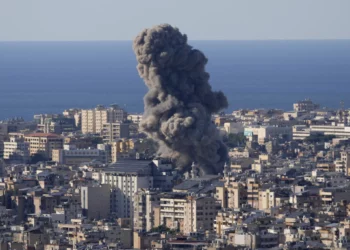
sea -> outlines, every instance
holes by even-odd
[[[147,90],[136,69],[136,62],[132,47],[132,41],[111,41],[109,42],[0,42],[0,120],[15,117],[22,117],[28,120],[33,118],[33,114],[48,113],[59,113],[68,108],[92,108],[99,104],[106,105],[117,103],[129,112],[143,113],[143,97]],[[214,90],[223,90],[229,101],[227,112],[243,108],[275,108],[291,110],[293,102],[309,98],[323,107],[339,108],[342,100],[346,108],[350,106],[350,40],[323,40],[297,41],[280,40],[276,41],[188,41],[194,48],[202,50],[208,58],[207,71],[211,74],[210,82]]]

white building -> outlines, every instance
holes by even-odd
[[[225,123],[224,124],[224,130],[225,130],[227,134],[234,134],[243,133],[244,131],[244,127],[242,123],[238,122],[227,122]]]
[[[295,125],[292,130],[293,134],[293,140],[303,140],[307,137],[309,137],[311,132],[310,128],[309,128],[305,125]]]
[[[96,134],[100,134],[103,128],[103,124],[108,123],[122,122],[126,120],[127,118],[127,113],[123,109],[116,105],[111,105],[111,107],[107,108],[103,106],[100,105],[95,108],[96,109],[82,110],[81,115],[82,133],[85,134],[89,133]]]
[[[292,138],[292,129],[291,127],[287,127],[267,126],[253,126],[249,127],[244,128],[244,135],[251,141],[256,139],[259,144],[263,144],[268,140],[272,138],[279,137],[285,137],[287,140]]]
[[[144,115],[140,114],[129,114],[127,118],[129,120],[136,124],[139,124],[142,120],[142,116]]]
[[[337,124],[333,123],[330,125],[311,125],[310,128],[311,133],[318,133],[326,135],[333,135],[337,137],[346,138],[350,138],[350,126],[344,126],[344,124]]]
[[[81,149],[77,149],[75,145],[64,145],[64,149],[57,149],[52,151],[52,160],[56,162],[61,164],[74,165],[78,165],[82,163],[91,161],[96,160],[101,162],[102,163],[108,163],[109,157],[110,152],[107,150],[103,150],[99,148],[97,149],[93,148]]]
[[[163,195],[160,199],[160,223],[170,228],[175,229],[179,229],[181,233],[188,234],[195,232],[205,231],[209,230],[209,231],[213,230],[213,226],[217,211],[216,201],[214,197],[205,197],[192,196],[188,194],[184,193],[168,193]]]
[[[111,193],[111,205],[110,209],[117,217],[122,218],[132,218],[134,210],[135,194],[139,188],[143,188],[147,189],[153,187],[152,165],[148,161],[126,160],[124,161],[119,161],[113,164],[107,169],[102,172],[101,177],[102,184],[109,184],[112,190]]]
[[[29,161],[29,142],[25,142],[23,137],[13,136],[11,136],[9,142],[4,142],[4,154],[3,158],[7,160],[12,160],[21,162],[25,163]]]

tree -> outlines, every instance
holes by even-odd
[[[225,139],[224,137],[224,142],[227,146],[231,148],[235,147],[244,146],[246,142],[246,138],[243,133],[240,133],[236,134],[229,134]]]
[[[43,154],[37,153],[33,155],[32,154],[30,161],[31,164],[35,164],[42,161],[46,161],[48,160]]]

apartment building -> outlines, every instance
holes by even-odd
[[[247,190],[247,203],[252,207],[256,209],[258,209],[259,205],[259,188],[260,186],[258,181],[254,178],[247,178],[247,184],[246,182]]]
[[[91,148],[83,149],[77,149],[75,145],[64,145],[64,149],[54,149],[52,152],[52,161],[54,161],[61,164],[74,165],[78,165],[85,162],[89,162],[93,160],[96,160],[102,163],[108,163],[109,157],[109,151],[105,150]]]
[[[134,140],[130,139],[119,139],[121,140],[113,141],[111,144],[111,162],[114,163],[119,159],[129,158],[130,151],[131,152],[134,148]]]
[[[49,159],[53,158],[52,157],[52,151],[55,149],[62,149],[63,147],[63,138],[55,134],[45,133],[35,133],[31,134],[25,135],[24,140],[25,142],[29,143],[29,154],[32,155],[37,154],[41,154],[45,157]]]
[[[216,234],[221,236],[225,234],[225,230],[231,228],[232,228],[237,225],[240,221],[239,220],[241,219],[239,213],[235,211],[232,209],[223,209],[217,212],[213,227]]]
[[[89,219],[100,219],[107,218],[110,212],[110,186],[107,184],[96,186],[85,186],[81,187],[81,203],[83,216],[87,217]]]
[[[259,209],[262,210],[268,209],[281,206],[288,203],[289,201],[289,197],[288,193],[284,193],[278,192],[274,190],[270,189],[266,189],[264,190],[260,190],[259,193]]]
[[[184,208],[185,213],[184,214],[184,228],[183,233],[187,235],[194,232],[199,232],[212,231],[215,218],[216,218],[216,214],[218,210],[218,206],[214,197],[204,197],[188,196]]]
[[[340,153],[341,158],[337,165],[338,165],[338,169],[342,169],[341,170],[343,171],[340,171],[345,173],[345,175],[350,176],[350,152],[346,151],[344,151]]]
[[[221,203],[221,207],[224,208],[230,208],[232,209],[237,208],[241,208],[243,204],[247,204],[247,192],[244,183],[236,182],[226,182],[224,186],[222,187],[217,187],[216,190],[216,197]]]
[[[121,108],[117,105],[111,105],[111,107],[107,108],[103,106],[99,105],[95,109],[81,110],[81,123],[82,133],[85,134],[91,133],[92,134],[100,134],[103,129],[103,124],[108,123],[124,122],[127,118],[127,113]]]
[[[223,127],[226,133],[229,134],[234,134],[243,133],[244,131],[244,127],[242,123],[238,122],[225,122]]]
[[[117,123],[104,123],[102,129],[101,133],[103,140],[104,143],[111,143],[119,139],[126,138],[130,137],[129,136],[129,124],[125,123],[115,122]]]
[[[310,125],[310,129],[311,133],[317,134],[332,135],[342,138],[350,138],[350,127],[343,124],[339,124],[333,123],[329,125]]]
[[[292,138],[292,129],[291,127],[287,127],[267,126],[249,126],[251,127],[246,127],[244,130],[244,135],[251,141],[256,141],[260,144],[262,145],[263,144],[268,140],[272,138],[282,137],[288,140]]]
[[[184,229],[185,209],[185,205],[187,201],[187,198],[188,194],[182,193],[168,193],[163,195],[160,199],[160,220],[162,225],[164,225],[169,228],[174,229],[179,229],[182,233]]]
[[[214,197],[198,196],[189,195],[186,193],[165,193],[160,199],[160,222],[169,228],[176,229],[185,234],[189,234],[193,232],[203,232],[209,230],[213,230],[213,226],[216,215],[218,208],[216,201]]]
[[[161,194],[155,190],[140,189],[135,193],[134,214],[134,231],[149,231],[153,228],[160,226],[160,200]]]
[[[25,142],[24,139],[23,134],[22,136],[16,135],[12,135],[11,137],[10,135],[10,140],[8,142],[4,142],[4,154],[3,158],[10,161],[18,162],[23,163],[27,163],[29,160],[29,142]]]
[[[60,114],[42,114],[38,115],[35,115],[35,119],[37,122],[37,132],[46,133],[51,133],[60,134],[64,132],[71,132],[76,130],[76,122],[74,118],[72,117],[66,117]]]
[[[141,188],[153,188],[153,184],[152,167],[151,163],[147,161],[127,160],[122,160],[110,165],[109,168],[104,169],[101,174],[101,178],[102,184],[109,184],[111,187],[111,200],[110,211],[120,218],[132,218],[134,213],[135,193]]]
[[[310,128],[305,125],[294,125],[292,129],[293,136],[293,140],[304,140],[305,138],[310,136],[311,132]]]
[[[139,124],[142,120],[142,116],[144,115],[140,114],[129,114],[127,117],[128,120],[134,122],[132,123]]]
[[[299,101],[293,104],[293,107],[294,111],[299,112],[305,111],[309,112],[318,109],[320,106],[317,104],[313,103],[310,99],[305,99],[307,100]]]

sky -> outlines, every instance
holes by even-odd
[[[61,40],[70,41],[93,40],[132,40],[142,29],[162,23],[168,23],[177,27],[192,40],[258,40],[281,39],[350,39],[350,0],[0,0],[0,41],[56,41]]]

